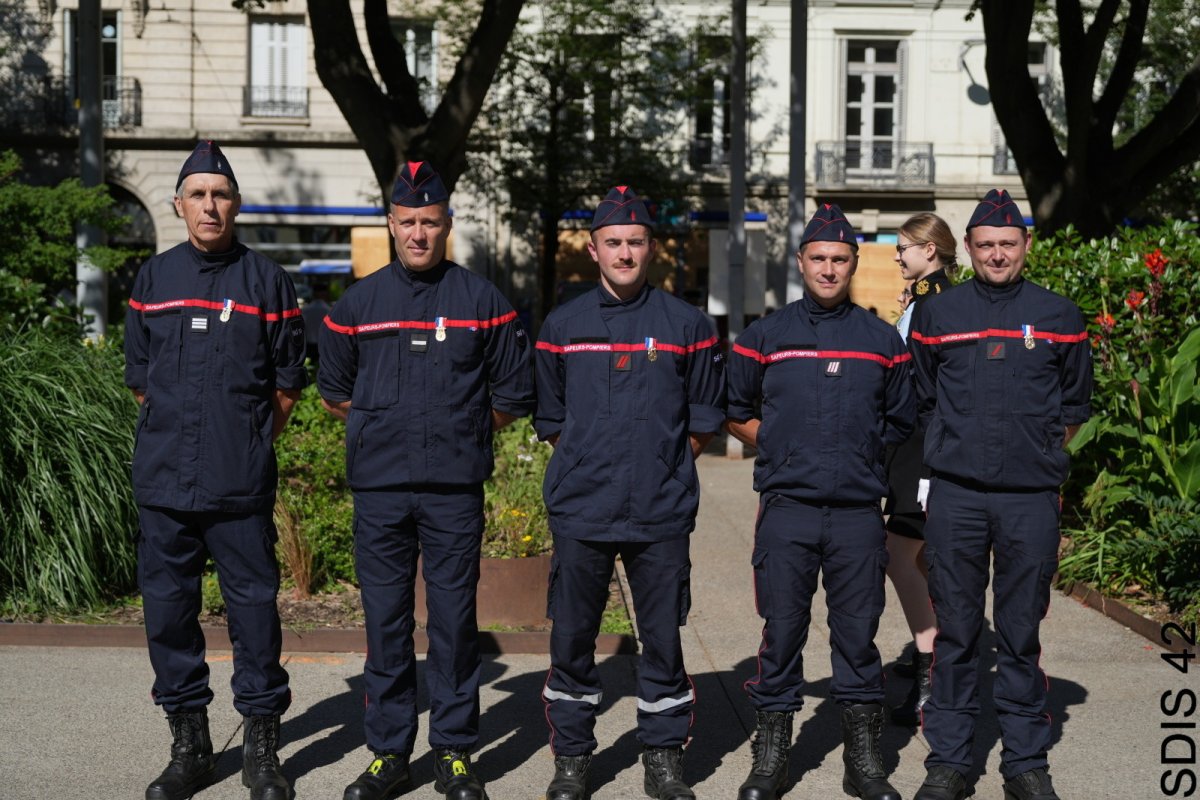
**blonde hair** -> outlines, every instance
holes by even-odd
[[[910,241],[922,243],[927,242],[935,244],[936,257],[944,268],[953,267],[957,261],[956,255],[957,243],[947,223],[935,214],[926,212],[913,215],[898,228]]]

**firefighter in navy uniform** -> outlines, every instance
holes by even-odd
[[[836,204],[820,207],[805,229],[797,257],[805,288],[805,297],[752,324],[735,342],[729,373],[729,432],[758,450],[753,486],[761,495],[752,560],[757,609],[765,621],[757,675],[744,685],[757,714],[752,767],[738,794],[739,800],[775,800],[787,782],[793,715],[803,704],[802,658],[819,571],[824,575],[832,649],[831,697],[842,707],[846,793],[871,800],[900,800],[887,777],[879,751],[884,696],[881,657],[873,642],[885,601],[884,578],[888,557],[880,502],[886,492],[885,447],[903,441],[914,428],[915,412],[908,352],[896,329],[850,301],[850,283],[858,263],[855,232]]]
[[[620,556],[629,579],[642,648],[637,683],[638,739],[643,747],[646,794],[659,800],[689,800],[696,797],[683,780],[683,749],[688,740],[696,695],[684,667],[679,629],[685,623],[690,605],[689,537],[697,514],[699,489],[694,460],[724,421],[722,356],[711,324],[698,309],[648,284],[646,270],[655,253],[652,219],[641,199],[625,186],[613,188],[595,210],[588,250],[600,269],[600,285],[593,291],[553,310],[543,325],[536,351],[538,408],[534,423],[540,437],[556,446],[543,486],[555,546],[547,615],[552,619],[551,666],[542,692],[556,766],[546,800],[582,800],[589,795],[586,772],[597,743],[592,730],[603,691],[593,655],[616,556]]]
[[[925,462],[932,474],[925,531],[929,585],[938,623],[932,672],[932,696],[923,709],[923,731],[930,746],[927,778],[916,796],[920,800],[959,800],[966,795],[964,775],[969,771],[975,722],[978,712],[977,663],[990,561],[994,560],[994,623],[997,635],[997,672],[993,692],[1002,735],[1001,769],[1006,800],[1053,800],[1057,798],[1046,765],[1052,725],[1045,711],[1047,680],[1039,665],[1039,625],[1047,610],[1059,543],[1060,486],[1067,476],[1069,457],[1062,447],[1089,416],[1092,379],[1090,348],[1080,310],[1068,300],[1021,277],[1030,238],[1019,209],[1005,191],[992,190],[978,206],[968,226],[965,244],[976,276],[916,309],[911,332],[919,410],[925,433]]]
[[[237,242],[233,227],[241,202],[232,168],[215,142],[200,142],[181,168],[174,203],[188,230],[188,241],[148,260],[136,276],[125,326],[126,382],[141,405],[132,468],[135,497],[139,508],[139,576],[150,657],[155,673],[153,697],[165,710],[173,737],[171,764],[146,790],[147,800],[186,798],[211,781],[215,767],[206,709],[212,697],[200,623],[202,573],[210,555],[217,566],[234,651],[233,704],[244,717],[243,780],[255,800],[282,800],[290,795],[277,758],[280,717],[291,701],[287,674],[280,664],[281,634],[276,602],[279,580],[272,515],[277,479],[273,441],[282,429],[305,382],[303,323],[291,280],[278,265]]]
[[[409,762],[417,731],[417,696],[413,636],[414,583],[418,554],[422,554],[427,593],[429,650],[426,665],[430,707],[429,741],[434,751],[435,789],[451,800],[479,800],[486,795],[469,756],[478,739],[480,662],[476,613],[476,593],[484,519],[482,485],[493,470],[492,433],[534,410],[529,342],[511,306],[491,283],[444,257],[451,224],[448,189],[428,162],[407,162],[395,182],[388,221],[398,259],[351,286],[330,313],[321,332],[318,386],[327,410],[346,421],[347,478],[355,499],[354,547],[367,631],[365,733],[375,759],[344,792],[345,800],[375,800],[392,796],[409,783]]]

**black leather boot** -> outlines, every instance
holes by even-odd
[[[587,784],[587,774],[590,763],[590,755],[580,755],[578,756],[556,756],[554,760],[555,766],[555,774],[546,791],[546,800],[586,800],[590,795]]]
[[[920,722],[920,710],[929,699],[931,692],[930,670],[932,665],[933,653],[915,652],[913,664],[915,672],[913,684],[908,695],[901,704],[891,709],[891,719],[894,724],[910,727],[918,726]]]
[[[398,794],[402,788],[407,788],[410,780],[409,767],[409,760],[407,756],[378,753],[366,770],[353,782],[344,789],[343,800],[390,800]]]
[[[861,704],[844,707],[842,714],[842,728],[844,743],[843,759],[845,767],[843,789],[848,795],[866,800],[901,800],[899,793],[888,783],[879,750],[879,741],[883,724],[883,709],[881,704]]]
[[[487,796],[483,784],[477,776],[471,763],[469,753],[464,750],[458,750],[450,748],[443,748],[434,750],[435,791],[444,794],[446,800],[486,800]]]
[[[1005,800],[1060,800],[1054,789],[1050,776],[1045,768],[1037,768],[1021,774],[1004,782]]]
[[[738,800],[776,800],[780,791],[787,784],[789,771],[789,757],[792,734],[793,712],[766,712],[758,711],[757,715],[757,727],[751,744],[753,763],[750,773],[739,789]]]
[[[210,736],[206,708],[197,711],[168,714],[167,719],[172,734],[171,759],[167,767],[147,788],[145,794],[146,800],[184,800],[208,784],[212,779],[216,764]]]
[[[966,796],[965,780],[963,775],[955,770],[945,766],[936,766],[929,768],[925,780],[912,800],[965,800]]]
[[[648,795],[656,800],[696,800],[696,795],[687,784],[683,782],[683,747],[647,747],[642,753],[642,764],[646,769],[646,781],[643,785]]]
[[[282,774],[277,753],[280,729],[280,715],[244,717],[242,784],[250,789],[251,800],[290,800],[290,785]]]

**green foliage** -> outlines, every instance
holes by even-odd
[[[86,345],[75,339],[35,329],[12,332],[0,337],[0,571],[0,605],[8,612],[29,612],[87,608],[133,590],[135,582],[137,513],[132,496],[129,471],[137,406],[123,383],[123,359],[119,349],[109,344]]]
[[[542,496],[543,478],[553,450],[549,445],[538,441],[530,421],[526,418],[517,421],[494,435],[495,470],[491,479],[485,483],[485,528],[483,555],[490,557],[525,557],[548,552],[551,546],[547,515]]]
[[[276,446],[280,477],[276,519],[280,522],[280,558],[286,577],[300,592],[332,590],[339,582],[355,582],[352,527],[353,499],[345,478],[344,425],[322,408],[315,387],[306,388]],[[521,419],[494,435],[496,469],[492,478],[485,483],[485,529],[483,555],[489,557],[524,557],[548,552],[551,544],[546,513],[542,500],[542,479],[552,451],[549,446],[538,442],[529,419]],[[309,555],[297,557],[300,550],[287,544],[288,536],[302,536]]]
[[[1031,277],[1076,301],[1091,322],[1096,384],[1091,417],[1070,443],[1074,466],[1068,497],[1081,499],[1067,523],[1072,546],[1059,567],[1067,579],[1088,581],[1114,593],[1135,586],[1167,600],[1175,612],[1200,614],[1200,405],[1197,364],[1200,359],[1200,245],[1195,225],[1178,222],[1155,228],[1120,231],[1111,238],[1083,242],[1072,229],[1036,244],[1031,254]]]
[[[53,187],[28,185],[20,180],[21,161],[12,151],[0,151],[0,251],[5,254],[0,267],[0,329],[19,327],[29,322],[45,325],[56,325],[73,332],[78,326],[73,309],[54,296],[65,289],[74,294],[76,262],[84,253],[94,266],[110,272],[139,253],[125,248],[94,246],[82,251],[75,245],[76,225],[92,225],[109,234],[118,233],[128,222],[114,211],[113,201],[104,187],[86,188],[76,179],[68,179]]]
[[[279,473],[277,521],[281,505],[294,525],[289,535],[302,536],[311,558],[307,581],[287,551],[280,552],[286,578],[295,581],[300,592],[330,590],[340,581],[354,581],[353,542],[353,500],[345,478],[344,424],[322,409],[315,385],[305,389],[276,445]],[[286,538],[281,525],[281,542]]]

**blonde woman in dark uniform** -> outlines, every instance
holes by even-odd
[[[888,463],[889,492],[885,508],[889,564],[887,572],[893,583],[914,639],[915,651],[913,664],[914,684],[905,701],[892,709],[891,718],[897,725],[915,726],[919,724],[919,710],[929,695],[929,674],[937,622],[930,604],[923,550],[924,504],[929,482],[923,479],[923,434],[919,430],[891,453]],[[897,326],[907,343],[909,322],[917,305],[941,293],[952,285],[946,273],[956,265],[956,242],[945,220],[931,213],[921,213],[910,218],[900,226],[895,259],[908,283],[901,300],[904,311]]]

